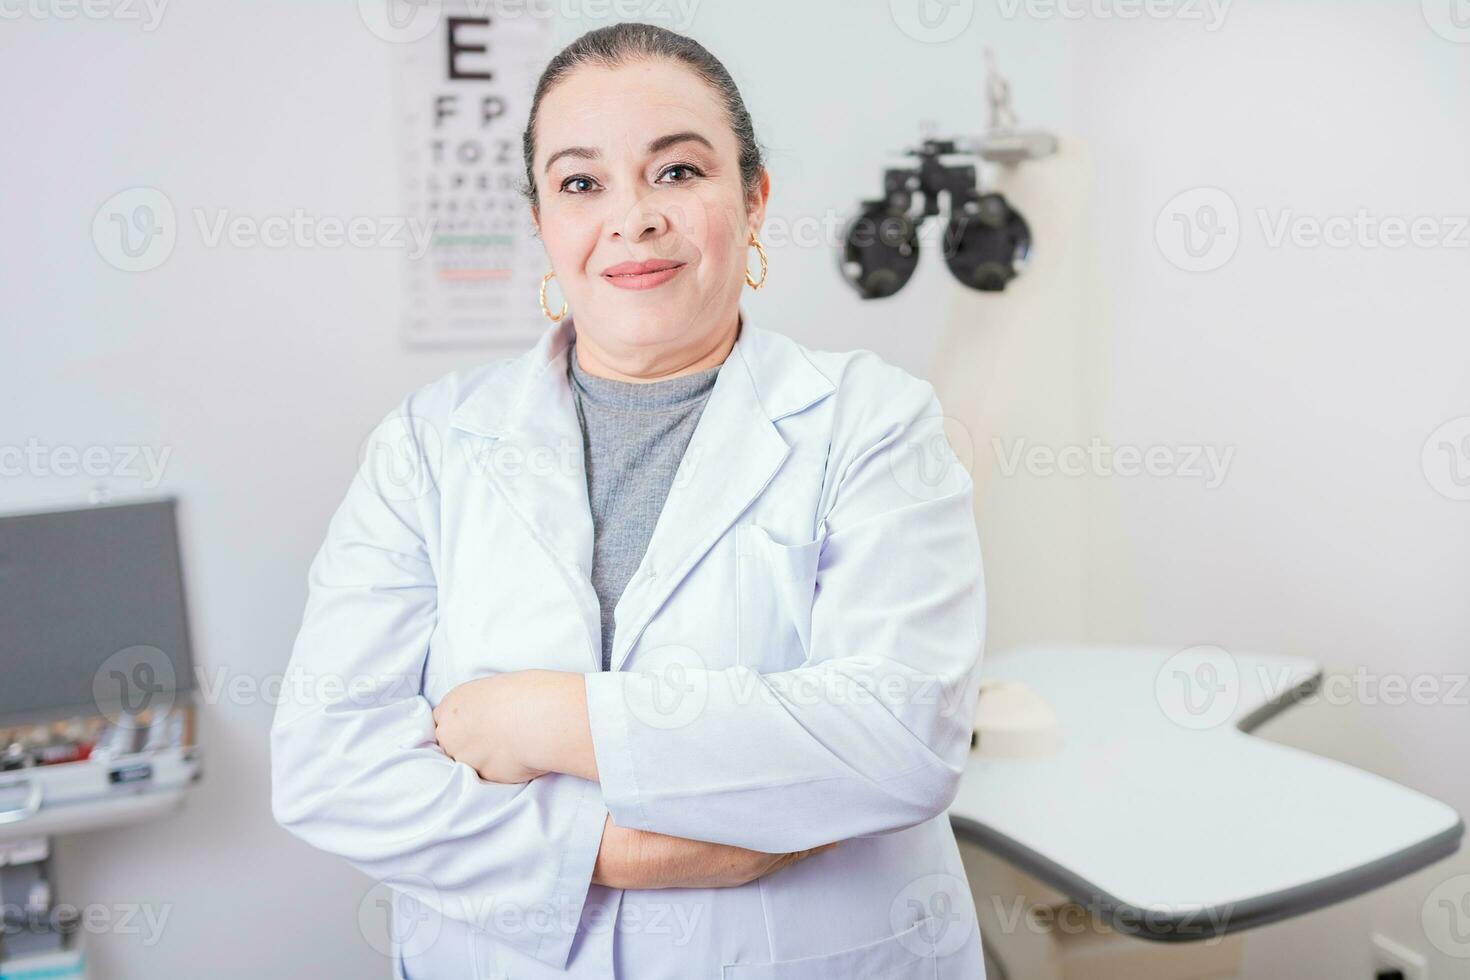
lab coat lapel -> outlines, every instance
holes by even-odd
[[[835,389],[789,338],[750,326],[750,317],[740,309],[741,332],[721,368],[671,486],[642,561],[617,603],[612,669],[620,669],[652,617],[703,556],[760,495],[791,451],[774,422],[820,400]],[[485,380],[454,412],[450,424],[488,440],[477,448],[477,466],[536,540],[563,568],[587,629],[592,650],[600,650],[600,610],[591,579],[594,538],[581,429],[567,373],[567,349],[576,332],[570,316],[552,329],[529,351],[510,363],[510,377]]]
[[[469,451],[474,455],[471,465],[486,487],[493,487],[538,544],[560,564],[587,630],[590,647],[589,669],[600,669],[600,610],[591,579],[594,537],[580,424],[566,372],[566,352],[574,331],[569,317],[549,330],[532,349],[510,363],[510,379],[492,378],[480,384],[452,414],[451,425],[484,438]],[[482,542],[483,547],[495,548],[496,542]]]
[[[700,560],[761,494],[792,450],[774,423],[777,418],[810,404],[834,389],[829,381],[812,367],[794,343],[783,337],[751,328],[748,316],[741,310],[742,331],[722,366],[673,481],[640,566],[618,602],[611,667],[620,670],[649,621]],[[710,596],[712,603],[729,597]]]

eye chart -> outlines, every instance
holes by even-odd
[[[473,345],[521,349],[533,342],[549,325],[539,307],[538,290],[548,264],[518,186],[526,179],[521,143],[537,78],[552,54],[550,19],[505,5],[468,0],[415,7],[414,21],[386,21],[381,31],[393,33],[398,46],[398,110],[405,219],[431,229],[427,251],[408,255],[402,316],[403,343],[410,347]]]

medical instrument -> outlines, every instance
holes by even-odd
[[[174,500],[166,498],[0,517],[0,563],[7,573],[0,597],[0,888],[4,918],[0,942],[0,978],[85,977],[85,961],[72,905],[54,904],[49,864],[50,836],[110,827],[166,815],[182,805],[187,790],[200,776],[202,759],[195,735],[194,681]]]
[[[917,157],[917,164],[885,169],[883,197],[866,200],[844,231],[839,267],[843,275],[865,300],[893,296],[911,279],[920,255],[920,228],[929,217],[940,215],[940,196],[947,200],[948,216],[941,245],[947,268],[961,284],[978,291],[1000,291],[1026,268],[1031,249],[1031,231],[1023,216],[999,193],[981,189],[979,162],[1012,167],[1056,153],[1057,140],[1049,131],[1020,127],[1011,105],[1010,85],[997,68],[993,53],[987,49],[990,120],[988,132],[976,138],[935,138],[928,132],[919,147],[905,150],[901,155]],[[916,194],[922,198],[919,212],[913,211]]]

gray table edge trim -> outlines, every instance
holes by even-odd
[[[1270,894],[1222,906],[1212,906],[1176,914],[1134,906],[1095,887],[1085,879],[999,833],[966,818],[950,815],[951,825],[958,836],[997,855],[1097,915],[1118,933],[1156,942],[1177,943],[1210,940],[1289,918],[1344,901],[1396,880],[1456,853],[1465,829],[1463,818],[1444,832],[1361,867]]]
[[[1323,682],[1324,672],[1319,668],[1315,673],[1278,697],[1268,701],[1246,715],[1237,723],[1237,727],[1241,732],[1249,734],[1268,721],[1317,692]]]
[[[1463,816],[1448,830],[1358,868],[1239,902],[1175,914],[1140,908],[1106,893],[1081,876],[981,823],[950,813],[950,822],[957,836],[1000,857],[1096,914],[1117,932],[1156,942],[1190,942],[1214,939],[1313,911],[1354,897],[1398,879],[1456,853],[1466,830]],[[1317,690],[1323,677],[1321,670],[1282,696],[1245,716],[1237,726],[1247,733]]]

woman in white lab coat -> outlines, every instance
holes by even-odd
[[[525,140],[528,197],[565,304],[540,342],[523,355],[455,372],[416,391],[384,419],[309,571],[310,594],[272,730],[273,809],[282,826],[388,884],[396,894],[391,935],[397,977],[881,978],[974,978],[984,975],[973,905],[946,812],[967,757],[984,629],[982,570],[969,477],[946,438],[933,388],[867,352],[815,352],[753,322],[740,303],[742,289],[764,283],[768,263],[758,240],[770,189],[747,112],[725,69],[697,43],[657,27],[629,23],[589,33],[553,59],[537,89]],[[617,601],[610,669],[604,670],[583,442],[566,370],[571,342],[585,372],[642,383],[720,368],[636,572]],[[652,260],[669,268],[618,283],[604,274],[615,265]],[[759,279],[746,270],[750,246],[761,260]]]

